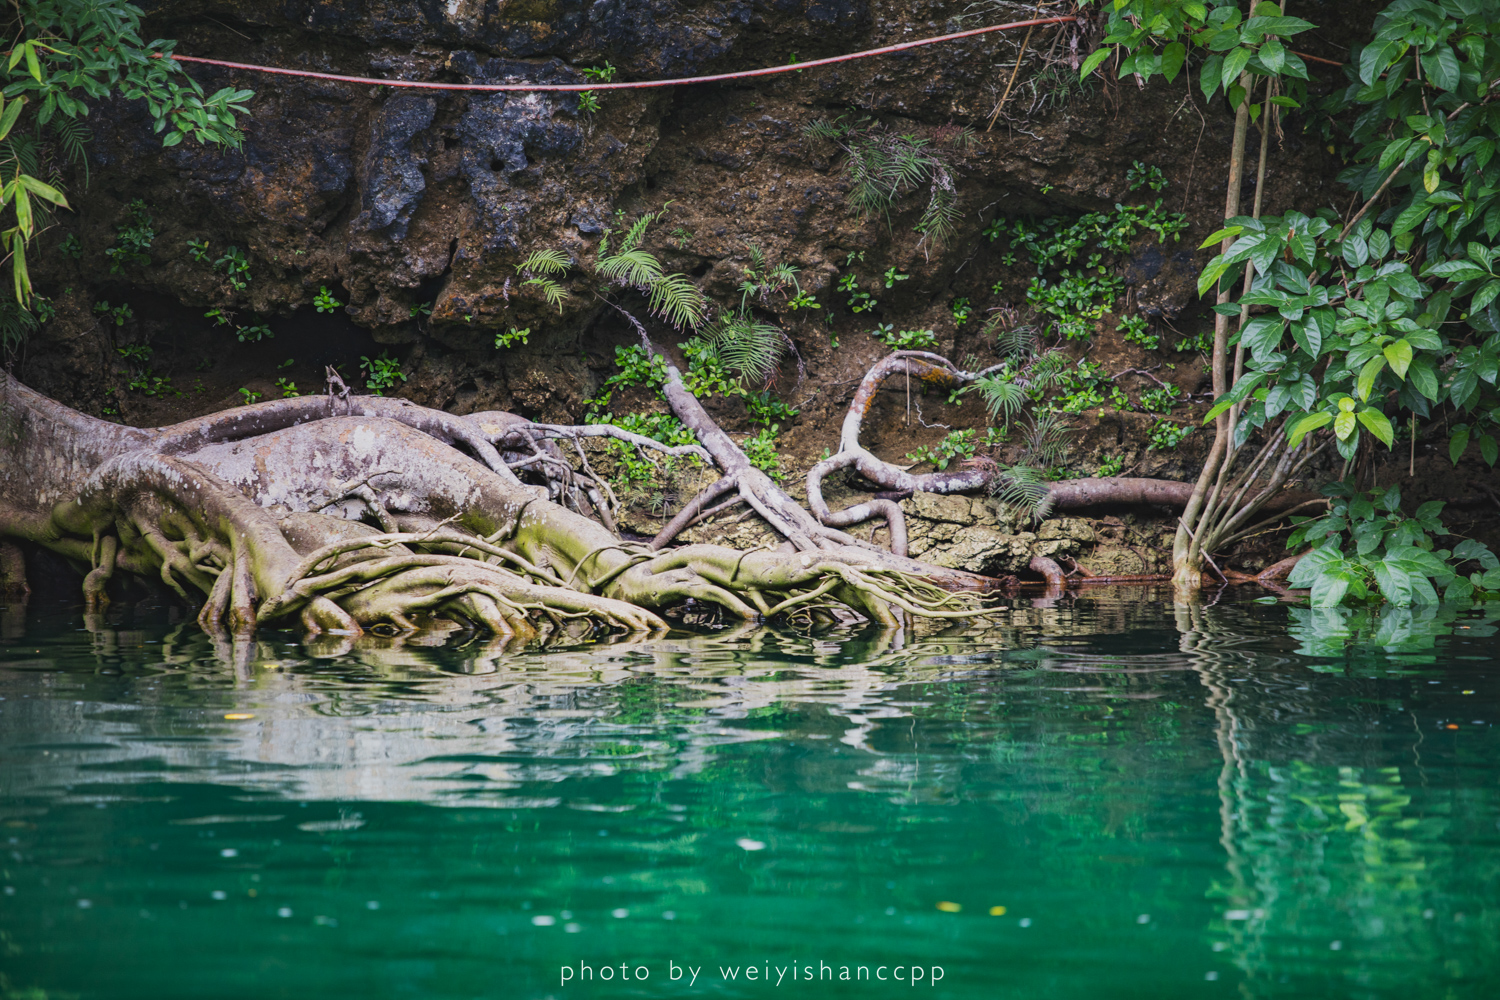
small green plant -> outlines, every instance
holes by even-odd
[[[933,330],[910,330],[894,331],[894,324],[877,324],[877,328],[869,332],[873,338],[889,347],[894,351],[925,350],[935,346],[938,340]]]
[[[765,427],[775,426],[777,422],[793,419],[799,411],[784,401],[771,394],[768,389],[757,393],[746,393],[743,397],[747,412],[752,422]]]
[[[243,398],[246,404],[254,404],[263,398],[263,394],[251,390],[245,387],[241,387],[238,392]]]
[[[740,447],[753,466],[759,469],[778,482],[784,480],[784,474],[781,468],[780,455],[775,442],[780,428],[776,423],[762,428],[743,442]]]
[[[968,298],[955,298],[950,306],[955,325],[960,327],[970,319],[974,311]]]
[[[1026,292],[1027,299],[1038,314],[1052,317],[1056,331],[1068,339],[1086,339],[1092,336],[1095,323],[1106,315],[1113,306],[1116,295],[1123,289],[1123,279],[1108,274],[1103,267],[1093,266],[1095,272],[1062,270],[1060,280],[1053,283],[1042,277],[1033,278]]]
[[[414,320],[419,316],[430,316],[432,311],[432,303],[416,303],[411,306],[409,310],[409,317]]]
[[[859,289],[857,276],[851,273],[843,276],[837,284],[838,290],[848,292],[847,307],[855,314],[874,308],[878,301],[870,294]]]
[[[130,376],[127,387],[130,391],[139,392],[149,397],[161,397],[170,395],[181,396],[182,392],[172,386],[170,376],[157,376],[148,368]]]
[[[56,315],[56,308],[53,300],[41,295],[37,295],[33,297],[32,309],[40,323],[50,322]]]
[[[105,250],[105,255],[111,260],[110,273],[121,273],[127,264],[148,265],[151,259],[149,253],[156,235],[144,201],[140,199],[134,199],[126,206],[127,220],[116,227],[116,240],[114,246]]]
[[[405,383],[410,376],[403,372],[401,362],[382,353],[381,357],[373,359],[362,355],[360,368],[366,373],[366,387],[376,395],[383,395],[385,390],[392,388],[399,382]]]
[[[787,308],[794,312],[803,309],[820,310],[822,307],[807,290],[799,288],[791,299],[787,303]]]
[[[1101,462],[1093,476],[1097,478],[1107,478],[1117,476],[1122,470],[1124,466],[1124,458],[1118,455],[1114,455]]]
[[[93,310],[96,314],[107,317],[107,321],[112,321],[118,327],[123,326],[126,321],[133,318],[133,311],[129,304],[123,303],[118,306],[111,308],[107,300],[102,300],[94,303]]]
[[[541,290],[548,304],[557,308],[560,314],[563,310],[562,302],[569,294],[554,277],[565,273],[572,265],[572,260],[565,254],[556,250],[541,250],[532,253],[516,267],[517,272],[525,276],[522,286],[536,286]]]
[[[1102,365],[1081,358],[1074,366],[1060,369],[1050,384],[1058,389],[1058,395],[1050,402],[1050,408],[1060,412],[1077,413],[1111,404],[1118,411],[1132,410],[1128,396]]]
[[[1178,339],[1174,345],[1174,350],[1180,353],[1191,352],[1207,352],[1211,350],[1213,345],[1213,332],[1211,327],[1192,335]]]
[[[82,245],[75,234],[69,233],[58,246],[57,251],[60,255],[76,260],[81,259],[83,252]]]
[[[1292,550],[1310,544],[1316,546],[1296,564],[1288,581],[1292,586],[1310,588],[1310,603],[1315,607],[1332,607],[1349,600],[1383,602],[1399,606],[1440,603],[1436,588],[1443,587],[1442,601],[1467,600],[1478,591],[1488,594],[1500,590],[1500,561],[1485,544],[1466,538],[1450,550],[1437,548],[1434,538],[1449,535],[1439,516],[1444,504],[1441,500],[1424,503],[1411,515],[1402,514],[1399,486],[1358,495],[1344,483],[1332,483],[1322,491],[1331,498],[1327,514],[1311,518],[1292,518],[1297,525],[1286,543]],[[1466,575],[1460,571],[1466,563],[1477,567]]]
[[[330,291],[326,286],[320,286],[320,290],[314,299],[315,310],[319,313],[332,313],[343,305]]]
[[[1149,432],[1147,450],[1174,450],[1187,437],[1193,432],[1192,424],[1181,424],[1163,420],[1153,424]]]
[[[220,308],[214,308],[204,313],[204,318],[214,319],[216,325],[222,326],[232,324],[234,312]]]
[[[1148,166],[1137,160],[1126,173],[1126,178],[1129,189],[1133,192],[1144,186],[1148,187],[1154,192],[1160,192],[1166,187],[1168,182],[1162,170],[1155,166]]]
[[[673,231],[671,235],[676,245],[679,250],[686,250],[691,244],[694,237],[692,233],[684,227],[678,226]]]
[[[1149,326],[1148,321],[1143,315],[1124,316],[1115,329],[1123,333],[1125,342],[1138,344],[1147,350],[1154,350],[1158,348],[1160,339],[1159,335],[1148,332]]]
[[[264,339],[272,339],[274,334],[268,325],[263,323],[247,326],[236,326],[236,334],[239,342],[259,342]]]
[[[248,257],[235,246],[230,246],[223,256],[214,261],[212,266],[215,271],[223,270],[230,285],[235,291],[244,291],[248,286],[250,278],[250,263]]]
[[[208,240],[204,239],[202,240],[190,240],[186,241],[189,249],[189,255],[196,263],[208,263],[210,255]]]
[[[602,104],[598,94],[591,90],[578,92],[578,110],[589,115],[601,110]],[[617,69],[607,62],[603,67],[590,67],[582,69],[583,75],[592,81],[603,83],[608,83],[612,81]]]
[[[1169,383],[1162,387],[1144,392],[1140,397],[1140,406],[1143,411],[1164,414],[1170,413],[1182,396],[1182,390],[1177,386]]]
[[[140,365],[148,364],[153,355],[153,349],[147,344],[133,344],[116,347],[116,352],[128,361]]]
[[[277,366],[278,369],[283,369],[291,367],[295,362],[294,358],[288,358]]]
[[[972,429],[952,430],[936,445],[920,447],[906,456],[907,460],[913,462],[930,462],[940,471],[945,470],[952,461],[973,458],[976,448],[976,431]]]
[[[892,266],[885,271],[883,275],[884,287],[890,290],[898,282],[910,279],[911,275],[898,273],[896,268]]]
[[[300,393],[295,383],[287,378],[283,377],[277,379],[275,383],[277,389],[281,392],[282,398],[300,397]]]
[[[493,346],[497,349],[508,349],[517,343],[529,344],[528,338],[530,333],[530,328],[519,329],[512,325],[506,332],[496,332]]]

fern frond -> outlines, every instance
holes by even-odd
[[[1036,328],[1028,324],[1021,324],[1008,329],[996,330],[1004,320],[1003,316],[997,314],[991,318],[982,331],[983,336],[995,332],[997,351],[1002,359],[1029,359],[1037,353],[1038,345]]]
[[[1056,413],[1044,412],[1033,417],[1026,436],[1024,456],[1027,462],[1042,466],[1053,466],[1066,456],[1069,435],[1074,431]]]
[[[623,248],[620,252],[613,255],[600,257],[596,269],[598,274],[605,279],[634,287],[644,291],[664,276],[662,266],[655,256],[644,250]]]
[[[562,302],[569,294],[559,283],[547,278],[533,277],[521,283],[525,285],[535,285],[541,289],[548,303],[556,307],[561,314],[562,310]]]
[[[992,493],[1002,504],[1012,516],[1006,519],[1018,519],[1017,514],[1034,519],[1042,519],[1050,512],[1051,504],[1050,489],[1042,472],[1030,466],[1016,465],[1007,469],[1004,475],[995,478],[991,487]]]
[[[620,247],[621,254],[634,250],[639,244],[650,224],[658,218],[658,213],[645,213],[628,229]]]
[[[1026,401],[1025,387],[1003,373],[976,380],[974,384],[984,401],[991,420],[999,419],[1006,425],[1020,412]]]
[[[649,286],[649,309],[677,328],[687,327],[696,329],[708,316],[709,302],[687,276],[678,273],[658,276]]]
[[[543,250],[534,252],[515,268],[519,272],[529,272],[542,275],[555,275],[564,273],[572,266],[572,261],[568,256],[557,250]]]
[[[732,314],[722,317],[717,327],[706,339],[725,369],[740,376],[753,383],[766,384],[776,373],[785,351],[784,335],[778,327],[758,321],[746,314]]]
[[[64,160],[83,166],[85,187],[89,181],[89,167],[86,155],[86,144],[93,139],[93,133],[81,120],[63,117],[52,121],[49,128],[63,154]]]

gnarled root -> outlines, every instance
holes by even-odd
[[[251,407],[159,431],[133,431],[93,420],[27,391],[6,377],[0,392],[30,410],[19,440],[6,443],[0,483],[11,488],[0,508],[0,533],[37,542],[91,567],[86,591],[96,607],[112,572],[153,576],[184,597],[205,595],[199,621],[208,630],[240,637],[261,625],[297,621],[309,632],[354,635],[371,628],[402,632],[441,620],[516,638],[583,625],[643,633],[665,627],[656,611],[690,601],[714,605],[746,620],[773,615],[818,622],[860,616],[891,625],[913,617],[955,619],[983,614],[979,577],[899,558],[819,524],[740,454],[731,482],[754,508],[783,529],[799,553],[739,552],[709,545],[663,550],[619,541],[607,528],[519,483],[483,429],[454,423],[463,419],[392,401],[318,400],[289,407]],[[60,452],[68,461],[42,461]]]

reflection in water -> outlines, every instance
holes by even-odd
[[[14,954],[0,987],[106,996],[491,994],[498,974],[512,996],[575,996],[552,978],[559,963],[586,957],[656,963],[902,957],[947,967],[942,996],[1307,996],[1481,996],[1500,971],[1500,790],[1495,787],[1496,642],[1488,613],[1315,611],[1249,603],[1174,609],[1159,592],[1121,590],[1019,605],[988,626],[922,632],[751,628],[543,648],[461,635],[300,643],[290,633],[217,643],[192,626],[9,619],[0,654],[0,819],[13,833],[0,928]],[[717,978],[644,992],[758,995],[766,988]]]

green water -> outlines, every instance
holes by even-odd
[[[1500,982],[1500,642],[1486,613],[1354,617],[1238,602],[1176,615],[1157,592],[1118,590],[1044,608],[1022,601],[989,629],[918,635],[861,630],[682,633],[658,641],[528,649],[481,642],[303,646],[291,632],[220,647],[160,609],[122,610],[92,628],[65,612],[14,609],[0,621],[0,997],[835,997],[1072,998],[1275,997],[1495,997]]]

